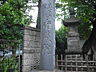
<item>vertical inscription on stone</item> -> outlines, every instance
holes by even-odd
[[[41,5],[41,47],[42,51],[41,56],[41,69],[48,70],[53,70],[55,67],[55,0],[42,0]]]

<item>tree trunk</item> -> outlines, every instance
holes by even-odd
[[[83,55],[86,54],[87,54],[90,49],[95,50],[95,51],[92,52],[95,52],[96,52],[96,24],[96,19],[93,21],[91,21],[93,26],[92,31],[89,37],[85,42],[82,48]],[[93,48],[94,49],[92,49],[92,48]],[[95,53],[93,53],[93,54],[94,54]]]
[[[38,12],[37,23],[36,28],[41,29],[41,0],[39,0],[38,3]]]
[[[16,55],[16,49],[13,45],[12,50],[12,56],[15,57]]]

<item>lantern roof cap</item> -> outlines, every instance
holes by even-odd
[[[75,12],[73,8],[70,8],[69,10],[70,14],[70,18],[67,19],[63,21],[63,23],[65,26],[76,25],[80,24],[80,19],[76,18],[75,16]]]

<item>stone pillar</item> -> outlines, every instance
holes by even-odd
[[[24,46],[23,53],[22,57],[23,55],[22,60],[22,65],[23,63],[22,70],[24,72],[30,72],[30,71],[35,69],[39,69],[40,61],[40,54],[41,50],[40,37],[40,30],[34,29],[36,28],[26,27],[24,31]]]
[[[41,49],[42,53],[41,53],[40,68],[43,70],[54,70],[55,68],[55,0],[42,0],[41,3]]]

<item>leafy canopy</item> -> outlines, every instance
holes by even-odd
[[[0,6],[0,38],[2,39],[6,39],[10,40],[8,39],[15,40],[19,40],[23,37],[21,36],[22,32],[20,31],[20,27],[23,26],[28,25],[30,21],[30,19],[29,19],[27,14],[25,12],[28,7],[27,5],[27,1],[25,0],[7,0],[5,3]]]
[[[76,15],[77,18],[81,19],[81,23],[78,28],[79,33],[80,35],[80,39],[88,39],[90,34],[91,34],[92,28],[92,24],[91,19],[92,19],[96,18],[96,16],[94,15],[93,17],[93,13],[94,14],[96,14],[96,9],[94,9],[94,3],[92,3],[88,2],[89,1],[91,1],[91,0],[87,0],[87,2],[85,2],[84,0],[58,0],[60,1],[56,3],[56,7],[58,11],[59,8],[59,12],[55,15],[57,15],[57,18],[62,20],[62,17],[64,21],[65,20],[70,17],[69,14],[69,8],[71,8],[71,7],[75,9]],[[57,46],[57,50],[55,51],[60,51],[61,50],[62,52],[62,49],[67,49],[65,48],[67,44],[66,43],[66,34],[65,33],[69,30],[64,26],[63,25],[60,29],[61,30],[56,31],[56,42],[57,40],[56,44]],[[63,44],[63,46],[62,46],[59,44]],[[95,0],[92,0],[94,1],[96,2]],[[64,29],[61,28],[63,27]],[[68,30],[65,30],[66,29]]]
[[[64,20],[68,18],[69,16],[69,8],[72,7],[74,8],[76,13],[76,17],[81,19],[81,24],[80,24],[78,29],[79,29],[80,38],[83,39],[87,39],[88,38],[90,33],[91,33],[92,25],[91,21],[89,20],[95,18],[93,17],[93,13],[95,13],[96,15],[96,10],[94,8],[91,3],[87,3],[83,1],[85,0],[58,0],[61,1],[56,4],[58,9],[61,9],[62,13],[61,14],[57,14],[57,16],[63,16],[63,18]]]

